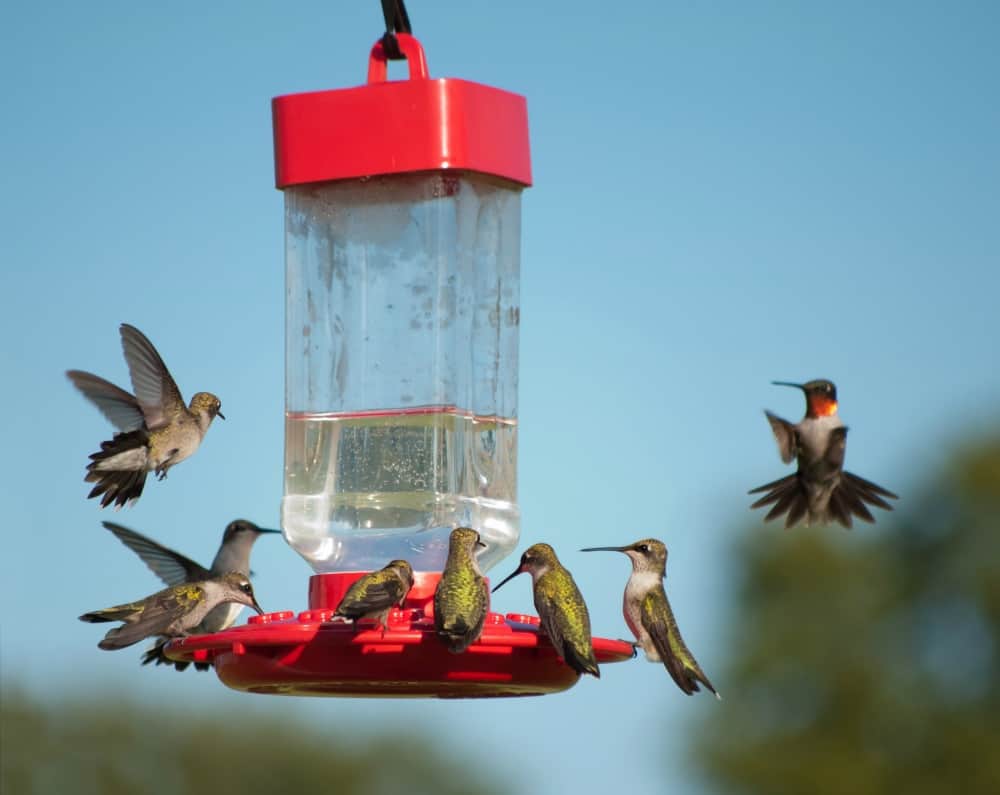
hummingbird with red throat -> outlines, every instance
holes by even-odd
[[[806,415],[796,424],[764,411],[776,440],[782,461],[787,464],[797,459],[797,469],[795,473],[751,490],[749,494],[765,493],[750,509],[772,506],[764,520],[769,521],[785,515],[785,528],[805,524],[838,522],[846,528],[852,528],[854,516],[872,524],[875,520],[868,505],[892,511],[892,506],[883,498],[898,499],[897,495],[872,482],[844,470],[847,428],[839,417],[836,387],[830,380],[816,379],[802,384],[776,381],[771,383],[801,389],[806,396]]]

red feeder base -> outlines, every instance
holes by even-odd
[[[386,630],[378,629],[373,621],[362,621],[356,626],[332,615],[342,596],[362,572],[315,575],[310,580],[308,610],[296,616],[291,610],[250,617],[248,624],[213,634],[198,635],[172,641],[165,650],[171,659],[213,663],[220,680],[233,689],[256,693],[314,696],[416,697],[465,698],[541,695],[563,691],[574,685],[580,676],[562,661],[540,628],[535,616],[490,613],[479,640],[459,655],[450,654],[435,635],[433,623],[433,595],[440,573],[418,573],[403,608],[390,611]],[[633,657],[633,647],[625,641],[593,638],[593,646],[599,663],[619,662]]]

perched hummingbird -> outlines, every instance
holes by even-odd
[[[123,323],[119,330],[135,396],[100,377],[84,371],[70,370],[66,374],[74,385],[119,430],[110,441],[102,442],[100,451],[91,455],[84,481],[96,484],[87,498],[101,496],[101,508],[114,502],[119,508],[140,498],[148,471],[153,471],[160,480],[164,479],[169,468],[192,455],[198,448],[215,416],[223,418],[220,399],[208,392],[198,392],[192,398],[189,406],[185,406],[181,393],[152,343],[135,327]]]
[[[451,532],[449,540],[449,551],[445,567],[434,594],[434,620],[437,634],[452,653],[462,653],[480,637],[489,608],[489,590],[476,556],[477,547],[485,547],[478,532],[468,527],[459,527]]]
[[[798,468],[796,473],[751,490],[749,494],[767,492],[751,506],[751,510],[774,504],[764,520],[768,521],[787,513],[785,528],[791,528],[802,522],[807,526],[814,522],[828,523],[835,520],[846,528],[853,527],[852,514],[867,522],[875,522],[865,503],[889,510],[893,507],[881,497],[898,499],[897,495],[867,480],[843,470],[847,431],[837,414],[838,405],[835,386],[831,381],[819,379],[802,384],[775,381],[771,383],[802,389],[806,397],[806,415],[799,423],[793,424],[765,410],[777,443],[781,459],[786,464],[797,458]]]
[[[667,556],[666,546],[659,540],[650,538],[637,541],[627,546],[586,548],[580,551],[613,551],[625,553],[632,561],[632,572],[625,588],[623,607],[625,621],[645,653],[648,661],[662,663],[679,688],[688,696],[699,691],[699,682],[705,685],[718,698],[722,699],[686,646],[677,626],[663,583]]]
[[[169,587],[139,601],[90,612],[80,616],[80,620],[93,623],[123,621],[123,625],[110,630],[98,645],[103,650],[114,650],[124,648],[150,636],[183,637],[199,626],[209,612],[224,603],[236,603],[254,608],[260,614],[264,613],[254,597],[252,586],[247,576],[236,572],[229,572],[217,577]]]
[[[352,584],[336,609],[335,615],[345,617],[354,621],[363,618],[375,618],[379,627],[384,629],[390,609],[397,604],[401,607],[414,582],[414,574],[411,566],[406,560],[394,560],[380,570],[366,574]]]
[[[581,674],[588,673],[600,679],[600,673],[592,645],[589,615],[585,602],[569,571],[562,566],[551,546],[540,542],[528,548],[523,554],[517,569],[493,588],[494,592],[514,577],[527,571],[532,575],[534,603],[539,615],[542,627],[554,647],[568,665]]]
[[[279,530],[261,528],[246,520],[238,519],[229,523],[225,529],[220,547],[209,569],[145,536],[120,525],[106,521],[101,523],[124,544],[139,556],[148,567],[168,586],[195,583],[220,576],[227,572],[235,572],[250,577],[249,559],[254,542],[263,534],[281,533]],[[199,625],[190,630],[189,635],[218,632],[228,628],[234,624],[242,608],[238,603],[219,604],[206,615]],[[143,654],[142,664],[151,663],[172,665],[181,672],[188,666],[188,662],[177,662],[165,656],[162,649],[171,639],[166,636]],[[210,667],[204,663],[194,663],[197,670],[206,670]]]

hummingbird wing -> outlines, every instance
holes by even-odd
[[[125,545],[141,558],[144,563],[168,586],[179,585],[183,583],[201,581],[211,577],[210,571],[183,555],[158,543],[143,535],[113,522],[103,521],[103,526],[112,533]]]
[[[136,327],[122,323],[120,330],[123,351],[130,373],[136,399],[143,413],[147,426],[151,429],[167,424],[171,419],[186,409],[181,393],[152,343]]]
[[[344,616],[353,620],[386,610],[401,601],[405,596],[408,590],[398,577],[391,573],[380,576],[380,571],[364,576],[355,582],[347,592],[336,610],[336,615]]]
[[[701,669],[691,652],[687,648],[679,631],[662,583],[648,591],[641,603],[640,619],[670,676],[681,690],[688,696],[700,690],[698,683],[704,684],[712,693],[719,697],[718,692]]]
[[[123,433],[143,428],[145,420],[142,410],[134,396],[109,381],[88,372],[70,369],[66,374],[75,387],[89,400],[94,404],[110,423]]]
[[[463,652],[480,637],[489,608],[489,589],[485,579],[470,568],[463,567],[457,571],[446,570],[435,590],[433,605],[436,632],[451,652],[457,654]]]
[[[787,464],[792,462],[797,456],[798,441],[795,426],[787,421],[765,410],[766,417],[770,425],[778,446],[780,456],[783,463]]]
[[[589,614],[581,594],[568,572],[550,572],[541,578],[534,589],[534,599],[542,627],[554,647],[568,665],[579,673],[588,673],[600,679],[600,672],[592,646]],[[566,578],[554,591],[555,597],[550,596],[547,589],[540,587],[543,578],[561,575]]]
[[[127,622],[122,626],[112,629],[98,645],[104,650],[114,650],[126,647],[146,638],[156,635],[172,635],[170,628],[196,608],[206,597],[205,589],[198,585],[190,584],[166,589],[141,602],[97,612],[106,614],[110,611],[118,611],[122,608],[139,608],[132,611],[128,617],[122,617],[119,612],[116,618]]]

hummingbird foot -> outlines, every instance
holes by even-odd
[[[628,644],[632,647],[632,651],[631,658],[634,659],[637,657],[640,644],[636,641],[631,641],[624,639],[618,639],[619,642]]]
[[[166,478],[168,470],[172,464],[175,457],[180,451],[178,447],[170,450],[168,455],[162,460],[160,464],[155,467],[154,472],[156,475],[159,482]]]

